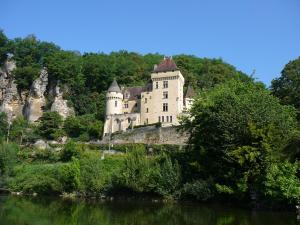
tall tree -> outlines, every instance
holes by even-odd
[[[295,106],[298,111],[298,117],[300,120],[300,57],[296,59],[291,61],[287,64],[285,66],[281,73],[280,77],[272,81],[271,89],[272,93],[280,99],[283,104],[287,104]]]
[[[214,88],[207,91],[203,91],[193,105],[189,116],[183,119],[183,125],[191,134],[190,142],[193,147],[192,154],[194,158],[194,163],[190,163],[198,168],[198,176],[203,179],[208,179],[212,176],[220,186],[217,186],[221,192],[232,190],[243,192],[250,189],[257,189],[257,185],[261,184],[261,178],[269,161],[279,157],[279,153],[295,129],[295,110],[290,106],[282,106],[277,98],[271,95],[262,85],[251,82],[243,82],[235,80],[218,85]]]

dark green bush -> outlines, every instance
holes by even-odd
[[[66,143],[61,152],[61,160],[66,162],[71,160],[73,157],[78,158],[79,158],[82,152],[82,150],[81,146],[77,145],[74,141],[71,140]]]
[[[40,124],[38,130],[39,134],[43,137],[47,139],[57,139],[58,137],[63,135],[61,131],[63,120],[61,116],[56,112],[45,112],[41,118],[40,119]]]
[[[11,143],[9,143],[1,142],[1,139],[0,141],[0,187],[4,185],[5,185],[7,178],[13,174],[13,169],[15,165],[16,165],[18,160],[17,155],[19,151],[19,146],[15,144]]]
[[[201,201],[206,201],[212,199],[214,196],[214,189],[211,181],[200,180],[196,180],[196,181],[184,184],[182,189],[180,191],[180,198],[194,199]]]
[[[80,160],[80,169],[81,173],[80,180],[80,192],[81,192],[87,195],[100,195],[108,191],[112,188],[112,179],[115,175],[120,173],[124,160],[122,156],[106,156],[104,160],[101,159],[99,154],[85,154]]]

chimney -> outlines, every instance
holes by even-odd
[[[157,64],[154,65],[154,70],[156,70],[157,66]]]

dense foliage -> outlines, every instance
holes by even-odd
[[[3,56],[1,62],[3,63],[7,55],[11,55],[13,60],[17,62],[17,67],[14,72],[17,84],[20,90],[28,90],[33,82],[39,75],[39,71],[44,67],[48,70],[50,86],[59,82],[64,89],[65,96],[74,107],[77,115],[90,114],[95,114],[97,119],[103,119],[104,107],[104,94],[112,80],[116,78],[119,83],[126,86],[143,85],[150,79],[150,73],[153,69],[154,65],[159,63],[162,59],[164,55],[156,54],[150,54],[142,55],[137,53],[124,51],[114,52],[109,54],[99,53],[85,53],[82,55],[78,52],[61,50],[59,47],[52,43],[40,41],[32,34],[24,38],[8,39],[2,31],[0,34],[0,52]],[[224,62],[220,59],[215,59],[199,58],[195,56],[187,55],[178,55],[173,57],[178,67],[182,72],[187,82],[192,85],[197,89],[206,89],[223,82],[230,78],[238,78],[246,81],[251,79],[243,73],[237,70],[232,66]]]
[[[281,73],[281,76],[278,78],[273,80],[272,83],[271,89],[273,94],[278,97],[281,101],[281,102],[285,104],[292,105],[298,110],[298,116],[300,120],[300,57],[296,59],[291,61],[286,65],[285,66]]]
[[[183,119],[184,128],[191,133],[190,143],[192,144],[191,159],[193,163],[190,169],[189,173],[198,178],[207,181],[212,179],[218,193],[240,198],[242,197],[247,198],[252,194],[258,195],[262,198],[268,193],[269,197],[278,198],[269,194],[272,193],[263,188],[264,181],[278,171],[273,168],[280,168],[281,164],[275,164],[280,162],[283,149],[296,128],[295,110],[289,106],[282,106],[277,98],[273,97],[270,92],[260,85],[252,82],[243,82],[232,80],[231,81],[218,85],[213,89],[201,93],[199,97],[195,102],[190,112],[189,116]],[[286,162],[286,166],[293,169],[290,174],[286,174],[289,180],[294,186],[295,195],[300,195],[300,185],[299,180],[296,175],[298,166],[293,166]],[[298,199],[284,193],[283,194],[290,201],[297,201]]]

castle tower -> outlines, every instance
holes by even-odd
[[[122,108],[123,95],[119,86],[116,80],[114,79],[109,88],[106,95],[106,116],[117,114],[122,114]]]
[[[152,92],[143,92],[141,98],[141,123],[149,124],[154,123],[160,122],[164,125],[178,125],[178,117],[183,111],[183,94],[184,78],[179,70],[176,65],[172,57],[165,57],[160,63],[159,65],[155,66],[153,72],[151,73],[152,87]]]

